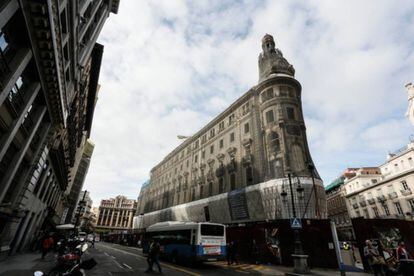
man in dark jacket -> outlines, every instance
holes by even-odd
[[[149,266],[146,272],[149,272],[153,271],[153,264],[155,263],[157,266],[160,273],[162,272],[162,270],[159,261],[160,247],[159,243],[153,240],[151,240],[150,246],[148,254],[147,261]]]

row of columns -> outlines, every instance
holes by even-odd
[[[133,210],[111,209],[101,209],[98,220],[98,226],[122,227],[130,228],[131,226],[134,211]]]

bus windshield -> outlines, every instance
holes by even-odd
[[[201,235],[204,236],[223,236],[224,234],[224,226],[220,225],[201,224]]]

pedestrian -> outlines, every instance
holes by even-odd
[[[407,250],[406,250],[404,241],[400,241],[399,244],[399,246],[397,248],[397,256],[398,260],[406,260],[411,258],[411,257]]]
[[[95,240],[95,235],[93,235],[91,242],[92,247],[94,248]]]
[[[42,242],[42,259],[44,259],[47,254],[52,247],[53,247],[54,241],[51,235],[49,233],[44,239]]]
[[[378,249],[373,245],[371,240],[366,240],[365,242],[366,246],[364,248],[364,255],[367,259],[368,263],[372,269],[374,273],[375,276],[379,275],[384,276],[386,276],[385,275],[383,268],[384,264],[385,266],[385,262],[384,257],[380,256]]]
[[[147,259],[148,265],[149,265],[147,270],[145,271],[148,272],[152,272],[154,263],[157,265],[159,273],[162,273],[162,270],[159,261],[160,248],[160,244],[157,241],[151,240],[149,251]]]
[[[227,264],[230,265],[231,263],[232,248],[232,243],[230,242],[231,243],[227,243],[226,248],[226,252]]]
[[[228,244],[227,249],[227,259],[228,265],[230,265],[234,263],[238,264],[236,257],[237,252],[237,248],[235,243],[236,242],[232,241]]]
[[[253,262],[254,264],[258,264],[259,263],[258,259],[259,259],[258,257],[259,253],[259,249],[255,240],[254,238],[252,241],[252,246],[251,251]]]
[[[397,254],[397,258],[399,262],[398,271],[404,276],[413,275],[414,271],[413,272],[414,268],[413,269],[414,264],[411,257],[410,253],[406,249],[404,241],[400,241],[397,250],[396,249]]]

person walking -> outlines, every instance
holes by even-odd
[[[400,241],[396,251],[397,255],[397,258],[399,262],[399,266],[398,269],[400,273],[404,276],[413,275],[414,271],[414,263],[409,252],[406,249],[404,241]]]
[[[230,265],[231,263],[231,259],[233,247],[232,246],[232,242],[228,242],[230,243],[227,243],[226,250],[227,264]]]
[[[147,259],[148,265],[149,265],[147,270],[145,271],[148,272],[152,272],[153,270],[153,264],[155,263],[157,265],[159,273],[162,273],[162,270],[159,262],[160,246],[158,242],[153,240],[151,240],[149,251]]]
[[[42,243],[42,259],[44,259],[47,254],[52,247],[53,247],[54,241],[51,235],[49,233],[44,239]]]
[[[371,240],[366,240],[365,242],[366,246],[364,248],[364,255],[367,259],[368,263],[372,269],[374,273],[375,276],[385,276],[385,274],[383,270],[383,266],[385,265],[385,260],[381,257],[377,248],[373,245]]]
[[[251,252],[252,260],[254,264],[258,264],[259,262],[259,249],[255,239],[253,239],[252,242]]]

